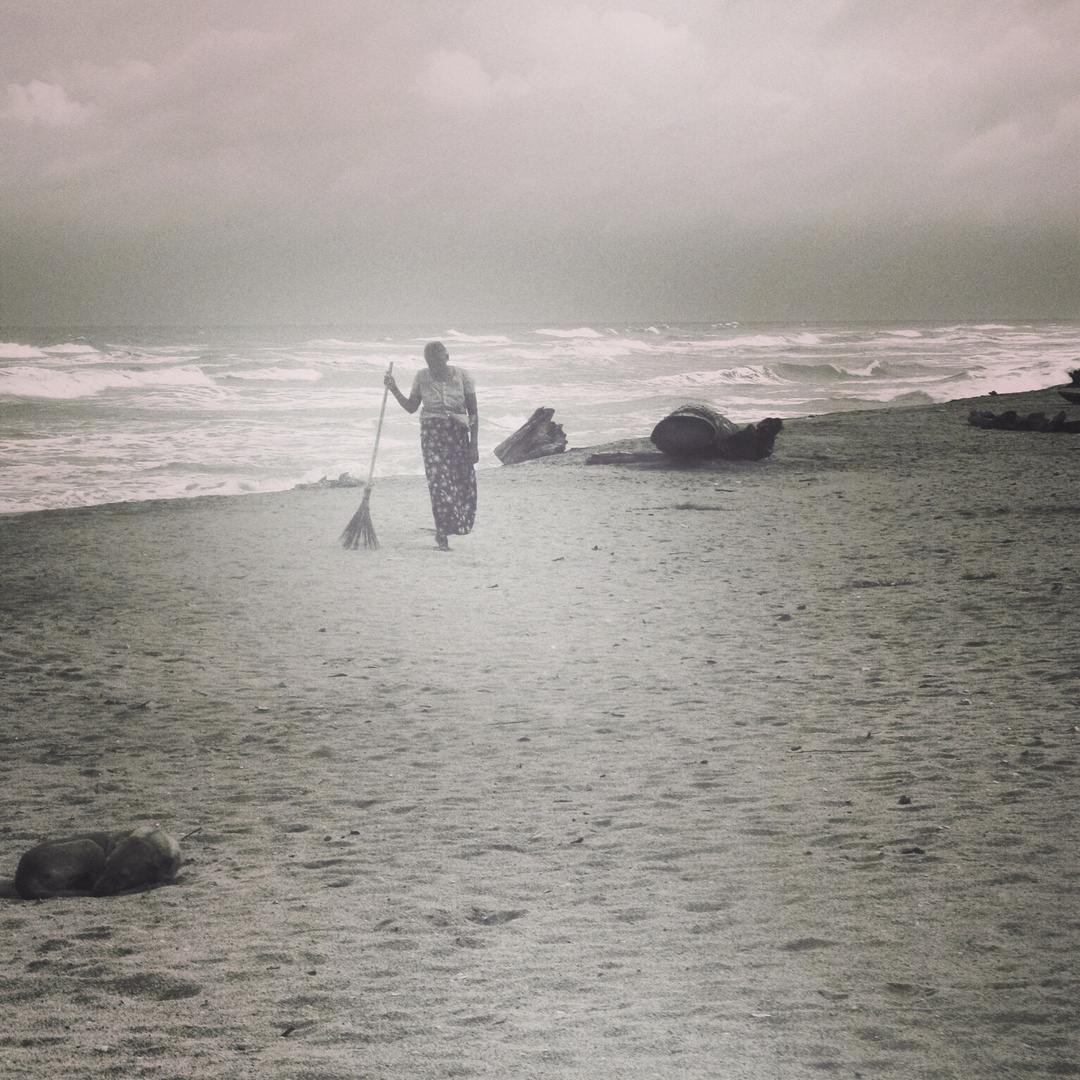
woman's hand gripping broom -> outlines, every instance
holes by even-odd
[[[346,549],[357,549],[361,542],[366,549],[378,549],[378,543],[371,519],[369,505],[376,459],[389,390],[389,385],[385,386],[368,477],[360,506],[341,535],[341,542]],[[392,374],[393,362],[391,362],[387,374]]]

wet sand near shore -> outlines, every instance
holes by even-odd
[[[586,451],[482,473],[476,531],[435,550],[425,486],[417,477],[377,481],[370,504],[380,550],[344,551],[337,541],[360,496],[349,488],[116,505],[1,518],[0,909],[4,1071],[10,1077],[246,1077],[273,1080],[496,1078],[971,1078],[1080,1076],[1080,656],[1080,435],[981,430],[966,424],[970,408],[1056,412],[1066,404],[1050,390],[932,406],[836,414],[786,422],[771,459],[758,463],[586,465]],[[178,882],[142,895],[21,902],[10,883],[20,853],[45,836],[150,823],[187,837]]]

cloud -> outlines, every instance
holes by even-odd
[[[530,92],[526,81],[516,76],[504,76],[497,80],[492,78],[474,57],[464,53],[440,49],[431,54],[416,81],[416,91],[428,102],[437,107],[465,110],[481,109],[499,98],[520,96]]]
[[[535,79],[563,89],[586,89],[615,102],[624,95],[638,97],[667,96],[673,88],[686,85],[686,72],[701,61],[700,49],[686,24],[673,24],[649,14],[632,10],[597,10],[579,6],[571,9],[553,8],[541,10],[523,35],[525,50],[532,55]]]
[[[372,293],[438,290],[469,305],[484,295],[573,293],[603,274],[613,295],[669,294],[648,280],[648,266],[707,268],[722,259],[760,276],[766,237],[814,238],[790,262],[859,237],[946,236],[945,228],[998,229],[1018,224],[1075,235],[1080,183],[1080,1],[916,0],[900,5],[877,0],[622,0],[570,3],[492,0],[320,0],[304,6],[289,0],[193,0],[180,7],[102,0],[92,19],[75,0],[40,0],[14,17],[0,54],[12,81],[0,110],[0,229],[18,232],[22,250],[61,276],[83,262],[59,257],[59,236],[126,238],[97,263],[120,287],[134,275],[131,251],[148,250],[221,279],[240,304],[239,280],[257,293],[259,273],[317,297],[363,278]],[[770,280],[782,281],[783,258],[770,261]],[[236,272],[248,253],[251,274]]]
[[[1077,152],[1072,112],[1080,95],[1080,27],[1069,15],[1078,5],[960,4],[932,13],[929,5],[775,4],[756,5],[657,4],[643,10],[533,3],[454,5],[447,19],[423,18],[424,5],[405,5],[401,17],[356,24],[341,9],[325,27],[282,4],[271,4],[256,25],[192,30],[163,41],[153,58],[120,54],[108,62],[73,62],[49,81],[33,80],[11,91],[6,112],[25,126],[23,185],[33,186],[35,175],[78,180],[61,191],[66,213],[137,215],[163,220],[174,205],[188,213],[302,216],[321,202],[333,216],[402,215],[407,200],[422,227],[495,215],[617,228],[623,223],[749,222],[842,213],[975,214],[1024,205],[1031,175],[1023,159],[1062,163]],[[34,141],[34,125],[72,128],[68,143]],[[1068,198],[1077,184],[1059,167],[1049,184]],[[981,196],[981,182],[999,164],[1005,170]]]
[[[35,79],[24,85],[12,84],[8,86],[6,103],[0,114],[0,119],[9,120],[28,127],[37,126],[48,128],[74,127],[85,123],[93,114],[94,106],[81,104],[70,99],[62,86]]]

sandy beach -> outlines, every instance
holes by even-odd
[[[2,688],[0,858],[2,1067],[7,1077],[310,1080],[433,1080],[441,1077],[780,1080],[816,1077],[969,1079],[1080,1076],[1080,617],[1080,435],[980,430],[966,423],[970,408],[1055,413],[1066,405],[1053,391],[786,421],[771,459],[758,463],[586,465],[588,451],[481,473],[477,529],[437,552],[422,478],[379,480],[370,502],[380,550],[344,551],[337,539],[360,499],[350,488],[112,505],[0,518]],[[19,854],[44,837],[149,823],[186,837],[177,883],[135,896],[22,902],[11,884]]]

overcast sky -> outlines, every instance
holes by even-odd
[[[1080,317],[1080,0],[634,0],[562,4],[506,0],[0,0],[0,320],[7,324],[421,322],[488,323],[524,320],[853,319]]]

